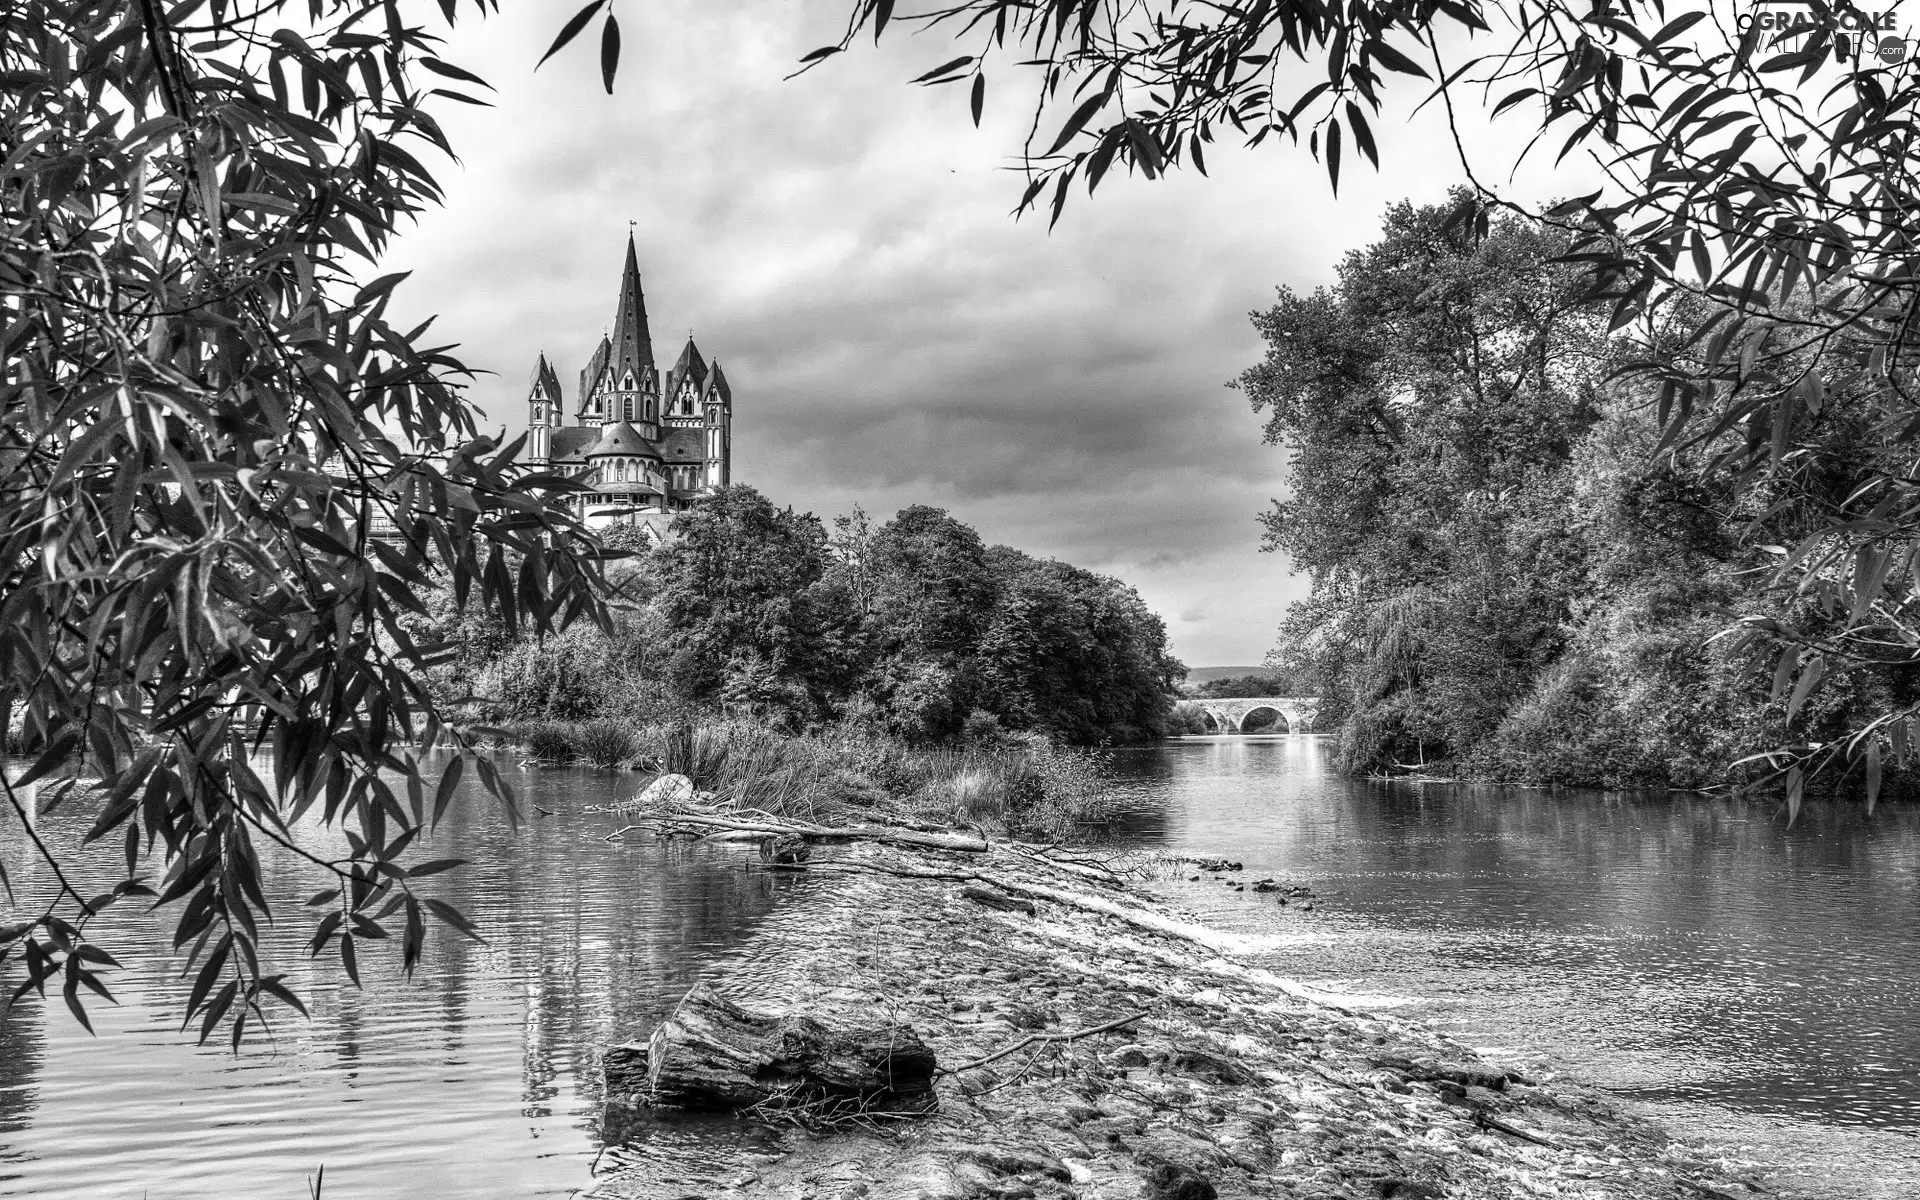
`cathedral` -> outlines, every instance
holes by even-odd
[[[603,336],[580,376],[572,426],[564,423],[565,402],[559,376],[543,352],[537,360],[530,383],[528,462],[577,478],[594,490],[577,494],[574,501],[587,525],[596,529],[620,524],[639,525],[656,542],[663,539],[673,514],[730,480],[731,390],[718,362],[708,365],[690,337],[664,379],[656,369],[633,239],[629,238],[613,331]]]

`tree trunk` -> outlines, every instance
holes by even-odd
[[[645,1054],[644,1089],[634,1068],[642,1058],[635,1049],[617,1048],[607,1058],[609,1095],[631,1090],[647,1103],[694,1109],[736,1109],[763,1103],[849,1102],[868,1112],[925,1113],[935,1106],[932,1083],[937,1064],[932,1053],[910,1027],[898,1025],[857,1025],[842,1017],[795,1013],[781,1016],[753,1013],[731,1002],[707,985],[697,985],[652,1035]]]

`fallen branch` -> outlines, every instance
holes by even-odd
[[[1051,901],[1118,919],[1139,928],[1192,942],[1220,953],[1233,953],[1245,949],[1244,938],[1102,898],[1043,885],[1021,882],[983,874],[977,878],[1010,892]]]
[[[986,853],[990,848],[986,840],[962,835],[924,832],[889,826],[824,826],[766,821],[751,821],[715,814],[669,812],[652,815],[652,819],[662,826],[690,826],[732,833],[766,836],[791,836],[813,841],[829,840],[868,841],[883,844],[968,853]]]
[[[1057,859],[1016,846],[1013,850],[1027,860],[1046,867],[1078,876],[1106,886],[1123,886],[1125,881],[1123,877],[1107,868],[1084,865],[1078,861]]]
[[[1557,1143],[1547,1138],[1501,1119],[1483,1110],[1476,1110],[1474,1115],[1476,1123],[1531,1143],[1550,1148],[1559,1148]]]
[[[989,1055],[954,1067],[940,1069],[937,1074],[950,1075],[978,1068],[1014,1054],[1030,1045],[1070,1042],[1113,1030],[1140,1020],[1150,1014],[1144,1011],[1137,1011],[1125,1017],[1093,1027],[1063,1032],[1034,1034]]]
[[[980,881],[983,877],[972,871],[956,872],[926,871],[841,860],[825,862],[809,862],[799,868],[809,873],[872,874],[933,881],[966,883]]]

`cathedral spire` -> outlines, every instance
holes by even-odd
[[[630,232],[625,261],[612,343],[611,366],[622,381],[630,370],[637,377],[654,364],[644,297],[642,292],[633,236]]]

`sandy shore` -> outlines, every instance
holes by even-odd
[[[984,1066],[940,1077],[937,1113],[911,1120],[733,1121],[705,1126],[700,1143],[737,1143],[695,1167],[677,1158],[682,1140],[642,1138],[605,1156],[593,1196],[614,1200],[704,1195],[816,1198],[1098,1197],[1102,1200],[1202,1200],[1206,1197],[1394,1198],[1551,1196],[1737,1198],[1770,1193],[1752,1163],[1713,1157],[1564,1080],[1540,1087],[1431,1032],[1346,997],[1321,995],[1239,961],[1258,945],[1198,927],[1138,890],[1002,848],[982,857],[853,845],[814,867],[834,885],[808,900],[807,919],[762,931],[752,957],[782,962],[786,985],[774,1005],[911,1025],[946,1069],[986,1057],[1033,1036],[1093,1028],[1140,1014],[1124,1027],[1069,1042],[1039,1042]],[[1033,913],[992,909],[965,897],[961,881],[900,877],[887,871],[987,874],[1033,905]],[[1088,910],[1113,905],[1124,917]]]

